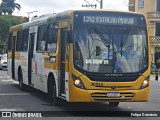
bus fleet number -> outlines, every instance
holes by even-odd
[[[103,86],[103,83],[97,82],[91,82],[91,86],[99,87]]]

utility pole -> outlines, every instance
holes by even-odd
[[[103,0],[95,0],[100,3],[100,9],[103,9]]]
[[[103,0],[101,0],[100,3],[100,9],[103,9]]]
[[[88,4],[84,5],[82,3],[82,7],[92,7],[93,8],[94,6],[96,10],[97,6],[97,4],[91,4],[86,0],[83,1],[87,3]],[[103,0],[95,0],[100,3],[100,9],[103,9]]]

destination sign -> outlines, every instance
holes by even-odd
[[[129,25],[133,26],[135,25],[139,25],[141,26],[146,25],[145,19],[143,15],[137,14],[126,13],[116,12],[86,12],[82,11],[84,12],[75,12],[74,17],[74,21],[75,25],[80,25],[85,24],[85,25],[89,24],[88,25],[92,24],[92,25],[96,24],[113,25]]]
[[[83,16],[83,23],[100,23],[107,24],[105,23],[110,24],[132,24],[133,25],[135,20],[133,19],[135,18],[130,18],[116,17],[107,17],[93,16]]]

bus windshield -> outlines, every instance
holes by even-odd
[[[88,72],[107,73],[136,73],[142,70],[147,67],[148,63],[148,56],[147,52],[148,48],[147,43],[146,31],[144,27],[117,27],[113,26],[107,27],[94,26],[94,27],[85,28],[81,27],[75,29],[74,32],[74,65],[79,68],[83,70]]]

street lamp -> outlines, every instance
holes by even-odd
[[[36,12],[39,12],[37,11],[30,11],[32,12],[27,12],[28,16],[28,20],[29,22],[30,14]]]

